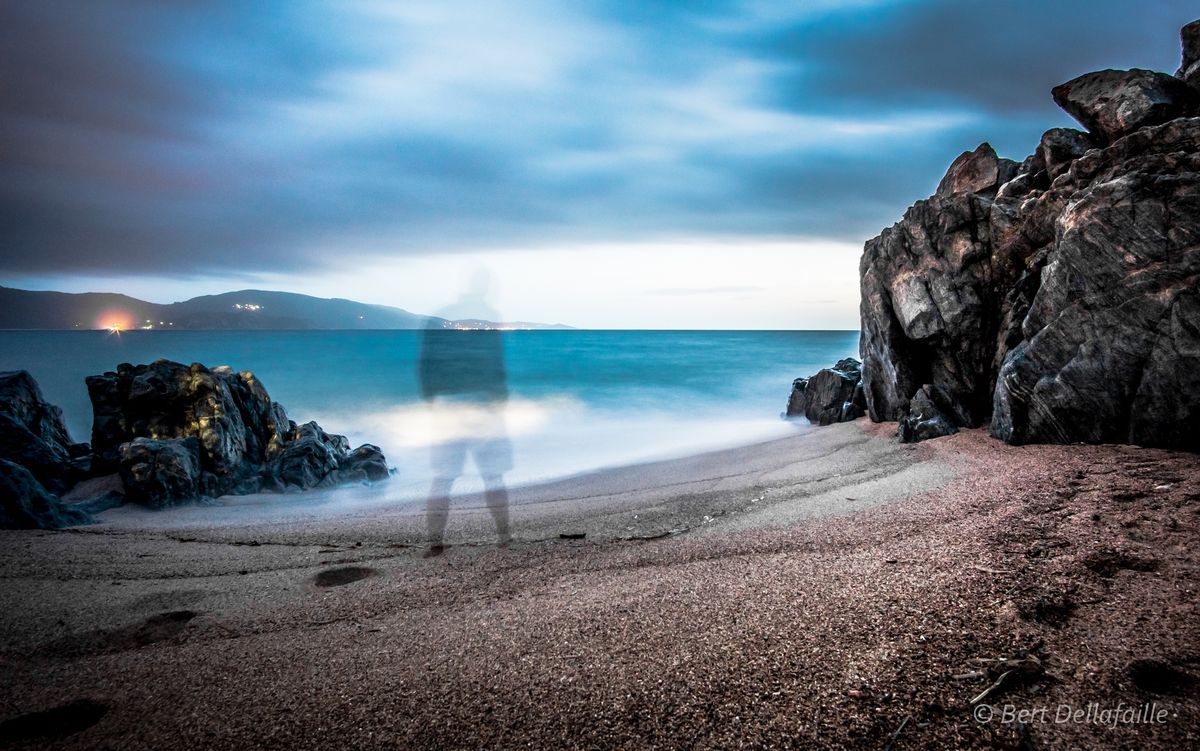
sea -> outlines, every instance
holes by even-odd
[[[502,426],[513,455],[504,479],[510,485],[528,484],[591,471],[771,440],[808,429],[804,421],[782,420],[792,381],[858,352],[858,331],[695,331],[519,330],[500,333],[508,391]],[[445,419],[434,419],[417,377],[422,331],[130,331],[113,333],[98,331],[0,331],[0,370],[26,369],[37,379],[47,399],[61,407],[74,440],[89,440],[92,415],[83,378],[114,369],[119,362],[146,363],[161,358],[252,371],[296,422],[318,421],[326,430],[346,435],[353,444],[378,444],[396,470],[386,495],[397,500],[421,498],[427,492],[435,444],[446,439]],[[481,485],[478,468],[467,460],[454,492],[478,490]],[[483,332],[459,332],[466,338]]]

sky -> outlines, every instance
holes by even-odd
[[[505,318],[615,328],[858,328],[857,266],[863,243],[932,191],[954,156],[987,140],[1004,156],[1022,160],[1046,128],[1073,125],[1049,98],[1052,86],[1093,69],[1139,67],[1174,71],[1179,63],[1178,27],[1200,15],[1193,1],[1063,0],[835,0],[418,2],[299,0],[260,1],[0,0],[0,284],[35,289],[122,292],[160,303],[251,286],[349,298],[427,313],[452,299],[474,268],[490,268],[498,286],[493,304]]]

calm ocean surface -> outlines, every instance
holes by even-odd
[[[514,484],[781,437],[804,427],[780,421],[793,378],[811,374],[845,356],[857,356],[857,331],[569,331],[508,331],[503,334],[510,396],[505,423],[514,448],[514,468],[505,478]],[[388,495],[419,497],[430,478],[428,445],[434,440],[432,423],[418,390],[417,365],[421,331],[174,332],[44,332],[0,331],[0,370],[27,369],[36,377],[48,399],[62,407],[74,439],[89,440],[91,413],[83,378],[126,362],[141,363],[163,358],[253,371],[297,423],[315,419],[328,430],[348,435],[353,443],[377,443],[400,472]],[[471,465],[455,491],[479,487]]]

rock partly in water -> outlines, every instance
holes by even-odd
[[[830,368],[826,368],[809,378],[795,379],[785,415],[789,417],[805,416],[814,424],[823,425],[852,420],[865,414],[864,395],[861,386],[861,363],[853,358],[845,358]]]
[[[931,384],[924,384],[913,397],[905,415],[898,422],[898,436],[901,442],[911,443],[957,433],[958,429],[939,404],[945,402]]]
[[[315,422],[296,427],[280,404],[272,401],[262,383],[251,373],[160,360],[148,365],[121,364],[116,371],[86,379],[94,411],[93,442],[97,469],[119,467],[125,477],[133,466],[143,467],[147,477],[141,490],[129,493],[131,498],[155,506],[188,501],[203,496],[253,493],[265,489],[304,489],[327,486],[343,481],[340,470],[350,454],[348,441],[342,436],[325,433]],[[383,479],[387,476],[385,459],[376,447],[366,448],[346,469],[350,481]],[[183,456],[185,443],[168,443],[181,438],[194,440],[197,472],[194,483]],[[160,442],[129,449],[140,438]],[[384,465],[382,477],[375,464]],[[166,470],[158,468],[166,460]]]
[[[0,459],[0,529],[16,529],[39,528],[53,529],[92,522],[90,515],[82,510],[62,503],[58,497],[50,492],[24,467],[8,460]]]
[[[336,473],[343,458],[349,453],[347,440],[344,436],[328,434],[314,421],[299,426],[293,430],[271,469],[272,477],[280,488],[302,489],[334,484],[337,480]]]
[[[121,445],[139,437],[158,439],[195,437],[199,443],[206,485],[217,495],[232,491],[249,476],[260,474],[265,461],[279,451],[290,428],[283,408],[273,402],[251,373],[235,373],[229,368],[210,369],[196,362],[190,366],[160,359],[148,365],[119,365],[116,371],[86,378],[94,415],[92,441],[96,472],[111,471],[119,464]]]
[[[1193,109],[1196,95],[1172,77],[1140,71],[1105,71],[1081,77],[1055,93],[1057,100],[1094,131],[1090,136],[1058,129],[1050,131],[1012,179],[997,190],[935,195],[914,205],[897,224],[866,244],[861,265],[864,387],[870,415],[874,420],[897,420],[913,412],[913,398],[928,384],[930,401],[955,427],[989,424],[992,434],[1010,442],[1123,442],[1200,451],[1200,267],[1200,118],[1178,117]]]
[[[371,444],[364,444],[349,453],[340,460],[338,470],[339,481],[346,483],[357,482],[375,482],[386,479],[391,475],[383,454],[379,447]]]
[[[1054,88],[1051,93],[1056,103],[1098,138],[1111,142],[1144,127],[1158,125],[1171,120],[1196,114],[1200,99],[1195,91],[1179,79],[1165,73],[1141,69],[1123,70],[1110,69],[1082,75]]]
[[[146,506],[157,508],[193,502],[199,499],[201,491],[200,444],[195,437],[165,439],[158,440],[140,437],[121,446],[120,475],[128,499]]]

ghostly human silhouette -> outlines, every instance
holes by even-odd
[[[426,511],[429,542],[428,557],[444,552],[444,532],[448,519],[451,490],[456,479],[463,474],[466,457],[470,454],[484,482],[486,504],[494,520],[500,545],[507,545],[510,539],[508,497],[502,474],[512,469],[512,450],[505,424],[504,411],[508,393],[502,334],[496,330],[465,330],[444,324],[442,320],[498,320],[498,314],[486,303],[491,279],[485,270],[474,274],[470,284],[458,302],[442,310],[428,322],[422,337],[418,375],[423,397],[431,408],[436,440],[430,453],[433,476]]]

